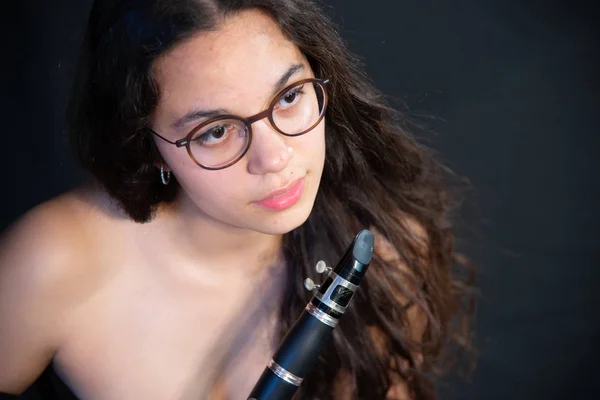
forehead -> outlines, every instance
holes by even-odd
[[[215,31],[203,32],[173,48],[159,59],[154,66],[154,71],[161,93],[159,108],[163,113],[177,113],[192,105],[198,107],[236,107],[236,102],[243,104],[270,93],[270,90],[292,64],[301,63],[309,70],[306,60],[298,48],[285,37],[276,22],[269,16],[257,10],[241,12],[223,20]]]

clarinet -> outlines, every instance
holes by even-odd
[[[247,400],[290,400],[318,357],[324,344],[331,336],[334,329],[343,315],[366,272],[371,261],[374,242],[374,236],[370,231],[363,229],[357,235],[334,268],[328,267],[322,260],[315,266],[318,273],[328,272],[327,277],[322,285],[317,285],[308,277],[304,283],[306,289],[316,291],[298,319],[284,338],[250,394]]]

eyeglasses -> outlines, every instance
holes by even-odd
[[[208,170],[218,170],[226,168],[234,164],[242,158],[249,149],[252,139],[252,131],[251,124],[267,117],[273,129],[286,136],[297,136],[305,134],[315,128],[323,118],[327,105],[327,95],[326,88],[329,79],[310,78],[301,80],[290,85],[283,89],[275,96],[266,110],[248,118],[244,118],[233,115],[223,115],[208,119],[194,128],[183,138],[172,142],[151,129],[152,133],[163,140],[178,147],[186,147],[189,156],[199,166]]]

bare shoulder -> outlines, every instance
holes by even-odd
[[[5,230],[0,238],[0,389],[0,391],[17,393],[25,389],[39,374],[47,364],[60,344],[63,330],[70,311],[82,303],[83,298],[89,294],[94,270],[89,255],[93,238],[91,233],[99,215],[89,197],[81,191],[77,190],[60,196],[33,208]]]
[[[0,239],[0,271],[4,282],[9,278],[19,277],[19,282],[26,278],[48,278],[55,277],[72,264],[68,259],[75,257],[85,239],[78,228],[79,223],[78,219],[77,202],[73,193],[69,193],[41,204],[27,212],[4,231]]]
[[[101,201],[98,194],[93,194],[89,188],[80,188],[47,201],[31,209],[5,230],[0,238],[0,267],[3,271],[10,270],[20,275],[25,274],[42,275],[48,278],[57,277],[61,273],[66,273],[69,266],[88,251],[95,228],[101,221],[104,212],[101,208]]]

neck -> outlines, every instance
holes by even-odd
[[[226,224],[207,215],[188,201],[178,199],[177,201],[161,210],[167,227],[166,231],[170,239],[178,250],[195,259],[204,261],[209,265],[219,265],[223,272],[233,272],[244,268],[246,273],[259,274],[282,260],[282,235],[270,235]]]

